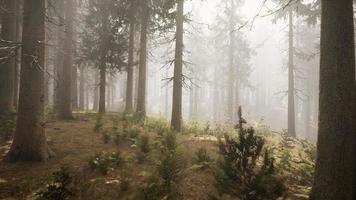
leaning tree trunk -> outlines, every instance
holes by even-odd
[[[73,119],[71,102],[72,100],[72,74],[73,60],[72,56],[73,44],[73,28],[74,4],[73,0],[66,0],[65,5],[66,10],[65,17],[65,35],[64,48],[64,52],[61,82],[59,87],[60,97],[58,97],[60,101],[59,109],[58,114],[58,118],[64,120],[68,120]]]
[[[184,0],[178,0],[177,5],[177,14],[176,21],[177,25],[176,30],[176,38],[175,61],[174,69],[173,88],[172,111],[171,125],[171,128],[177,131],[180,131],[182,127],[182,95],[183,67],[183,34],[184,8]]]
[[[10,161],[46,161],[49,157],[49,149],[47,145],[44,127],[43,115],[44,113],[44,73],[42,69],[44,64],[44,56],[45,50],[44,46],[45,34],[45,0],[26,0],[24,6],[23,42],[22,51],[22,62],[20,86],[20,92],[18,113],[16,129],[13,142],[8,153],[8,157]]]
[[[9,57],[4,60],[0,59],[0,115],[8,113],[14,110],[13,102],[14,104],[14,89],[15,67],[15,51],[11,52],[6,52],[6,55],[0,55],[0,57],[4,56],[5,57]],[[16,42],[16,0],[4,0],[4,7],[2,13],[2,18],[1,39],[2,39],[9,43],[9,46],[14,46],[10,43]]]
[[[355,60],[354,37],[353,8],[353,0],[322,0],[321,37],[321,53],[320,74],[319,127],[317,149],[317,158],[314,182],[311,199],[314,200],[352,200],[355,192],[354,184],[355,166],[353,162],[355,158],[355,133],[354,114]]]
[[[129,50],[127,72],[126,94],[126,98],[125,111],[126,114],[132,114],[133,110],[133,77],[134,57],[134,49],[135,31],[134,12],[134,8],[132,3],[130,20],[130,24],[129,31],[130,32],[129,39]]]
[[[135,116],[138,120],[141,120],[145,118],[146,114],[146,85],[147,57],[147,36],[148,32],[149,14],[149,9],[146,4],[145,0],[140,0],[142,1],[141,5],[143,10],[142,12],[141,21],[141,27],[140,48],[140,54],[139,69],[138,86],[137,103],[137,107],[136,111]]]
[[[295,120],[295,101],[294,80],[294,39],[293,18],[293,12],[292,7],[290,7],[289,12],[289,54],[288,75],[288,135],[292,137],[296,137]]]

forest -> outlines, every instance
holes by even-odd
[[[356,117],[355,8],[353,0],[0,0],[0,199],[9,200],[261,200],[356,200]]]

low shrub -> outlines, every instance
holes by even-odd
[[[138,164],[140,164],[144,163],[148,155],[148,154],[143,152],[139,150],[138,149],[135,153],[136,157],[136,160]]]
[[[239,112],[239,124],[236,126],[238,130],[238,138],[235,139],[225,134],[224,140],[220,139],[219,142],[219,146],[221,158],[218,163],[217,167],[216,176],[217,186],[220,192],[236,196],[243,200],[253,200],[276,199],[282,196],[285,190],[283,182],[275,173],[274,163],[274,159],[270,157],[268,150],[263,151],[265,141],[260,137],[256,136],[253,127],[244,128],[245,123],[242,117],[240,107]],[[260,160],[261,164],[258,164]]]
[[[96,120],[95,127],[94,125],[94,130],[96,133],[100,133],[102,130],[104,124],[103,123],[103,116],[101,115],[97,115]]]
[[[213,162],[213,160],[210,156],[206,148],[202,147],[195,152],[193,159],[193,164],[197,165],[200,167],[198,168],[204,169],[209,168]]]
[[[136,199],[141,200],[154,200],[161,199],[174,200],[178,198],[177,187],[178,183],[182,180],[186,171],[185,163],[186,163],[181,153],[179,153],[176,151],[171,151],[167,149],[161,154],[162,160],[158,161],[157,166],[157,172],[152,174],[147,172],[141,174],[147,178],[143,185],[139,187],[136,195]]]
[[[149,174],[143,176],[146,176],[146,180],[138,187],[134,199],[141,200],[159,200],[164,199],[165,196],[161,186],[162,184],[161,179],[156,175]]]
[[[96,155],[89,160],[89,164],[92,171],[99,171],[101,174],[106,175],[108,172],[110,168],[115,168],[122,164],[123,160],[120,155],[120,154],[116,152],[112,152],[108,153],[107,152],[103,152]]]
[[[173,149],[174,151],[177,147],[177,141],[175,133],[174,133],[170,131],[166,133],[163,138],[162,142],[163,148],[165,148],[172,151]]]
[[[111,119],[112,123],[112,132],[113,134],[117,133],[119,124],[119,119],[117,117],[114,117]]]
[[[150,149],[150,139],[148,134],[144,134],[140,136],[138,140],[138,146],[139,150],[143,152],[144,153],[149,153]]]
[[[131,127],[131,128],[124,129],[125,134],[127,134],[127,136],[131,139],[135,139],[140,135],[140,131],[141,132],[139,128],[135,127]]]
[[[145,121],[144,126],[149,129],[149,130],[157,133],[158,135],[163,136],[163,134],[169,132],[170,130],[168,123],[168,122],[163,119],[155,119],[147,118]]]
[[[64,168],[62,168],[58,171],[54,172],[47,182],[46,183],[44,187],[38,191],[35,195],[35,199],[38,200],[65,200],[69,199],[74,196],[74,192],[71,190],[69,186],[72,182],[73,178],[68,169]]]
[[[110,142],[111,138],[112,137],[110,133],[106,130],[107,131],[104,131],[100,134],[102,134],[102,139],[105,144],[108,144]]]
[[[120,191],[124,192],[128,191],[130,187],[131,177],[129,171],[129,170],[124,169],[126,170],[122,170],[120,174]]]
[[[190,122],[192,123],[187,123],[183,125],[183,131],[182,131],[183,133],[197,135],[195,136],[202,135],[204,132],[204,128],[200,127],[198,123],[196,122]]]

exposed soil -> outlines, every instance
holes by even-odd
[[[124,168],[130,172],[130,186],[128,190],[124,192],[120,190],[121,168],[111,170],[107,175],[103,175],[97,172],[93,172],[89,167],[88,162],[90,158],[97,153],[104,152],[120,152],[123,157],[130,159],[135,159],[135,147],[129,142],[117,145],[112,141],[105,145],[100,134],[94,132],[95,118],[93,115],[80,115],[73,121],[58,121],[50,122],[45,126],[49,144],[56,154],[56,156],[45,163],[32,163],[28,162],[16,163],[8,163],[1,160],[0,167],[0,199],[28,199],[42,186],[45,181],[54,171],[58,171],[62,167],[68,167],[75,177],[74,185],[77,194],[73,199],[103,199],[107,200],[114,199],[132,199],[135,190],[142,182],[144,178],[140,175],[142,171],[152,171],[154,168],[154,161],[160,158],[153,152],[143,164],[134,163]],[[182,200],[208,200],[210,195],[217,195],[213,173],[208,169],[206,170],[200,170],[189,173],[181,182],[178,188]],[[186,135],[178,137],[178,142],[185,153],[188,167],[192,165],[191,161],[194,154],[199,147],[203,147],[207,148],[213,158],[217,158],[217,144],[216,140],[212,140],[208,137],[199,138],[193,136]],[[308,190],[303,186],[298,186],[298,183],[292,182],[288,182],[291,195],[290,199],[307,199],[307,195]],[[11,143],[7,143],[0,147],[0,152],[3,157]],[[105,116],[105,127],[111,129],[110,115]],[[147,131],[150,136],[151,141],[155,141],[158,137],[156,133]],[[119,127],[129,126],[120,122]],[[225,199],[232,199],[227,196]]]

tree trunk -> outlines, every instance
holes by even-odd
[[[178,0],[177,4],[176,31],[176,37],[175,60],[174,70],[173,87],[173,92],[172,109],[171,128],[177,131],[181,131],[182,125],[182,97],[183,65],[183,39],[184,31],[183,27],[184,21],[184,0]]]
[[[64,28],[63,24],[65,23],[64,20],[64,1],[60,0],[62,1],[54,1],[54,4],[56,16],[56,20],[57,20],[59,24],[56,28],[56,43],[57,48],[55,61],[54,80],[53,98],[54,100],[54,110],[57,115],[59,114],[61,102],[61,89],[63,82],[63,63],[64,57],[63,53],[65,36],[64,35]]]
[[[14,97],[14,88],[15,66],[15,52],[6,52],[7,60],[0,60],[0,116],[3,112],[3,114],[14,111],[14,105],[13,107]],[[4,6],[2,14],[2,19],[1,38],[6,41],[12,42],[16,42],[16,0],[4,0]]]
[[[18,48],[16,52],[15,61],[16,62],[15,66],[14,83],[14,106],[16,110],[18,106],[19,88],[20,75],[21,61],[21,48]],[[23,4],[23,0],[16,0],[16,40],[17,42],[21,42],[22,38],[22,20],[23,10],[22,12]]]
[[[110,75],[109,75],[106,87],[106,110],[111,111],[111,94],[112,96],[111,92],[112,78]]]
[[[170,114],[169,109],[170,104],[169,101],[169,86],[168,83],[165,87],[165,104],[164,108],[165,116],[168,118]],[[168,78],[169,74],[169,69],[167,68],[165,72],[165,77]]]
[[[219,96],[221,93],[219,91],[219,67],[218,69],[219,63],[216,63],[214,66],[214,89],[213,96],[214,94],[213,103],[213,116],[214,122],[218,122],[218,121],[220,117],[220,109]]]
[[[355,191],[354,185],[355,165],[353,161],[355,157],[355,138],[354,109],[355,66],[354,32],[353,13],[353,0],[322,0],[321,39],[320,87],[319,113],[319,127],[317,149],[317,158],[315,176],[311,199],[314,200],[353,200]]]
[[[133,110],[133,77],[134,57],[134,51],[135,31],[134,12],[133,2],[132,4],[130,20],[130,26],[129,30],[130,34],[129,39],[129,50],[127,72],[126,94],[125,111],[126,114],[132,114]]]
[[[99,113],[102,114],[106,112],[106,106],[105,108],[106,100],[106,62],[104,61],[103,60],[100,69],[100,76],[99,91],[100,95],[99,96]]]
[[[75,63],[75,65],[72,64],[72,76],[71,83],[72,91],[72,107],[73,109],[77,109],[79,108],[78,93],[78,67]],[[71,10],[72,14],[72,51],[70,52],[74,52],[73,51],[76,47],[75,41],[78,39],[74,33],[75,33],[75,27],[79,24],[77,23],[73,26],[74,21],[75,23],[76,15],[76,11],[75,2],[74,0],[70,0],[73,1]],[[73,44],[74,42],[74,46]]]
[[[136,111],[135,116],[138,120],[143,120],[146,116],[146,85],[147,57],[147,36],[148,32],[149,14],[149,10],[146,4],[146,0],[141,0],[141,4],[143,11],[142,10],[141,23],[141,27],[140,48],[140,54],[139,69],[138,86],[137,103],[137,107]]]
[[[85,96],[85,100],[84,103],[85,107],[85,111],[88,111],[89,110],[90,96],[89,98],[90,92],[90,90],[88,86],[88,82],[85,83],[87,83],[85,89],[85,94],[84,92]]]
[[[233,0],[230,0],[231,4],[230,18],[229,21],[230,25],[229,40],[229,58],[228,56],[229,62],[229,68],[227,76],[228,78],[227,87],[228,85],[227,101],[228,99],[227,106],[227,119],[231,122],[233,122],[234,108],[234,97],[235,91],[234,87],[235,77],[235,64],[234,60],[235,50],[235,23],[236,25],[235,18],[235,14],[234,12],[236,11],[235,4]]]
[[[50,54],[50,48],[47,46],[45,46],[45,56],[44,65],[43,69],[45,73],[44,76],[44,99],[45,107],[45,111],[46,113],[49,106],[49,89],[50,77],[48,73],[49,73],[50,57],[49,52]],[[45,41],[49,41],[49,38],[47,33],[45,37],[46,37]],[[48,25],[48,22],[46,22],[45,26],[47,29]]]
[[[189,118],[192,122],[194,119],[194,100],[195,90],[193,85],[190,89],[189,98]]]
[[[99,76],[100,76],[98,72],[96,70],[94,73],[94,87],[93,104],[93,111],[98,111],[99,105],[99,89],[98,89],[100,84],[99,81]]]
[[[59,96],[60,102],[58,116],[59,119],[64,120],[69,120],[73,119],[71,102],[72,100],[72,90],[71,92],[72,86],[72,68],[73,63],[72,59],[73,39],[73,13],[74,5],[73,0],[66,0],[65,5],[66,10],[65,17],[65,30],[64,53],[64,57],[63,62],[61,82],[59,87],[60,97]]]
[[[72,101],[72,108],[74,109],[78,109],[78,85],[77,81],[78,77],[77,67],[76,65],[72,65],[72,69],[71,84],[72,82],[71,86],[72,90],[71,88],[72,95],[71,93]]]
[[[20,92],[18,113],[16,129],[13,142],[8,155],[9,161],[44,161],[49,158],[50,152],[47,143],[43,125],[44,125],[43,117],[44,111],[44,73],[41,69],[44,64],[44,56],[45,50],[44,46],[45,34],[45,0],[26,0],[24,6],[23,42],[22,53],[22,62],[20,86]]]
[[[85,70],[84,66],[79,66],[80,73],[79,78],[79,108],[82,112],[85,108],[85,90],[86,86],[85,75]]]
[[[76,64],[72,64],[71,68],[72,72],[71,81],[71,93],[72,91],[71,97],[72,105],[72,109],[78,109],[79,105],[78,98],[78,67]],[[72,4],[71,13],[71,19],[72,17],[71,24],[71,29],[72,34],[71,35],[72,45],[71,54],[73,54],[73,53],[76,48],[76,42],[78,38],[77,39],[76,34],[73,34],[76,32],[75,27],[78,26],[78,23],[75,23],[77,9],[76,11],[76,1],[74,0],[66,0],[68,1],[72,1],[71,6]],[[74,27],[73,25],[74,23]]]
[[[296,137],[295,122],[295,102],[294,81],[294,38],[293,17],[293,12],[292,7],[290,7],[289,12],[289,54],[288,75],[288,135],[292,137]]]

